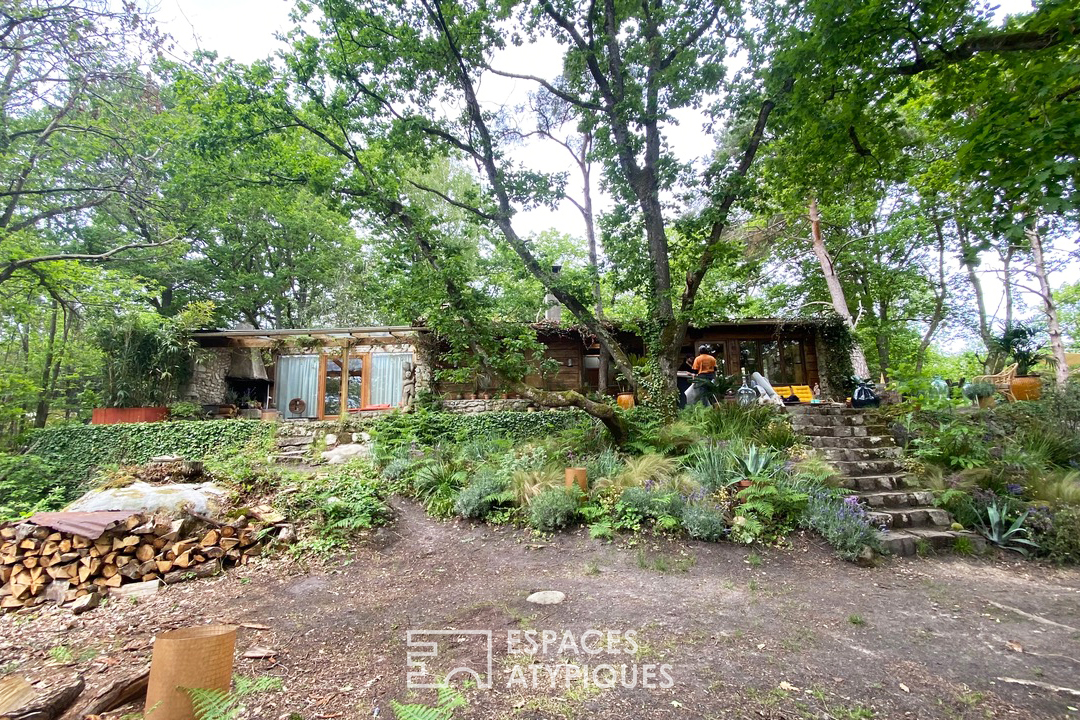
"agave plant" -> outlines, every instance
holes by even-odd
[[[1038,544],[1027,538],[1027,529],[1022,526],[1031,511],[1027,510],[1008,525],[1008,518],[996,502],[986,508],[988,522],[982,526],[981,531],[990,543],[1003,549],[1015,551],[1023,555],[1028,555],[1028,548],[1039,548]]]
[[[762,448],[754,444],[748,444],[745,449],[745,454],[737,454],[733,456],[737,479],[743,479],[748,480],[770,476],[777,459],[776,453],[766,448]]]

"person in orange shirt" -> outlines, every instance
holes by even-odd
[[[710,353],[711,349],[707,346],[702,346],[699,351],[693,362],[692,367],[697,376],[706,379],[710,380],[714,379],[717,366],[717,362],[714,356]]]

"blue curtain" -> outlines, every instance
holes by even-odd
[[[372,357],[370,401],[372,405],[387,404],[394,408],[401,402],[403,385],[403,365],[407,362],[412,362],[413,357],[412,353],[374,353]]]
[[[278,357],[275,393],[277,408],[283,418],[296,418],[300,417],[311,418],[317,417],[318,409],[318,381],[319,355],[283,355]],[[292,413],[289,409],[289,402],[295,398],[300,398],[307,405],[302,413]]]

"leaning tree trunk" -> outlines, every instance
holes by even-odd
[[[1055,380],[1059,388],[1064,387],[1068,377],[1068,370],[1065,353],[1057,311],[1048,278],[1044,258],[1042,240],[1037,228],[1032,226],[1026,232],[1034,258],[1035,274],[1039,282],[1040,292],[1048,322],[1048,329],[1053,357],[1055,361]]]
[[[843,288],[837,275],[830,255],[823,242],[820,225],[820,216],[816,200],[812,198],[809,208],[813,250],[820,264],[831,298],[833,307],[849,330],[854,334],[855,324],[848,307]],[[870,379],[870,371],[862,347],[855,339],[851,351],[851,360],[854,373],[861,378]]]

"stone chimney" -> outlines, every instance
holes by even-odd
[[[556,323],[561,323],[562,315],[562,307],[554,295],[549,292],[545,296],[545,321]],[[553,275],[557,277],[561,269],[561,265],[553,265],[551,269]]]

